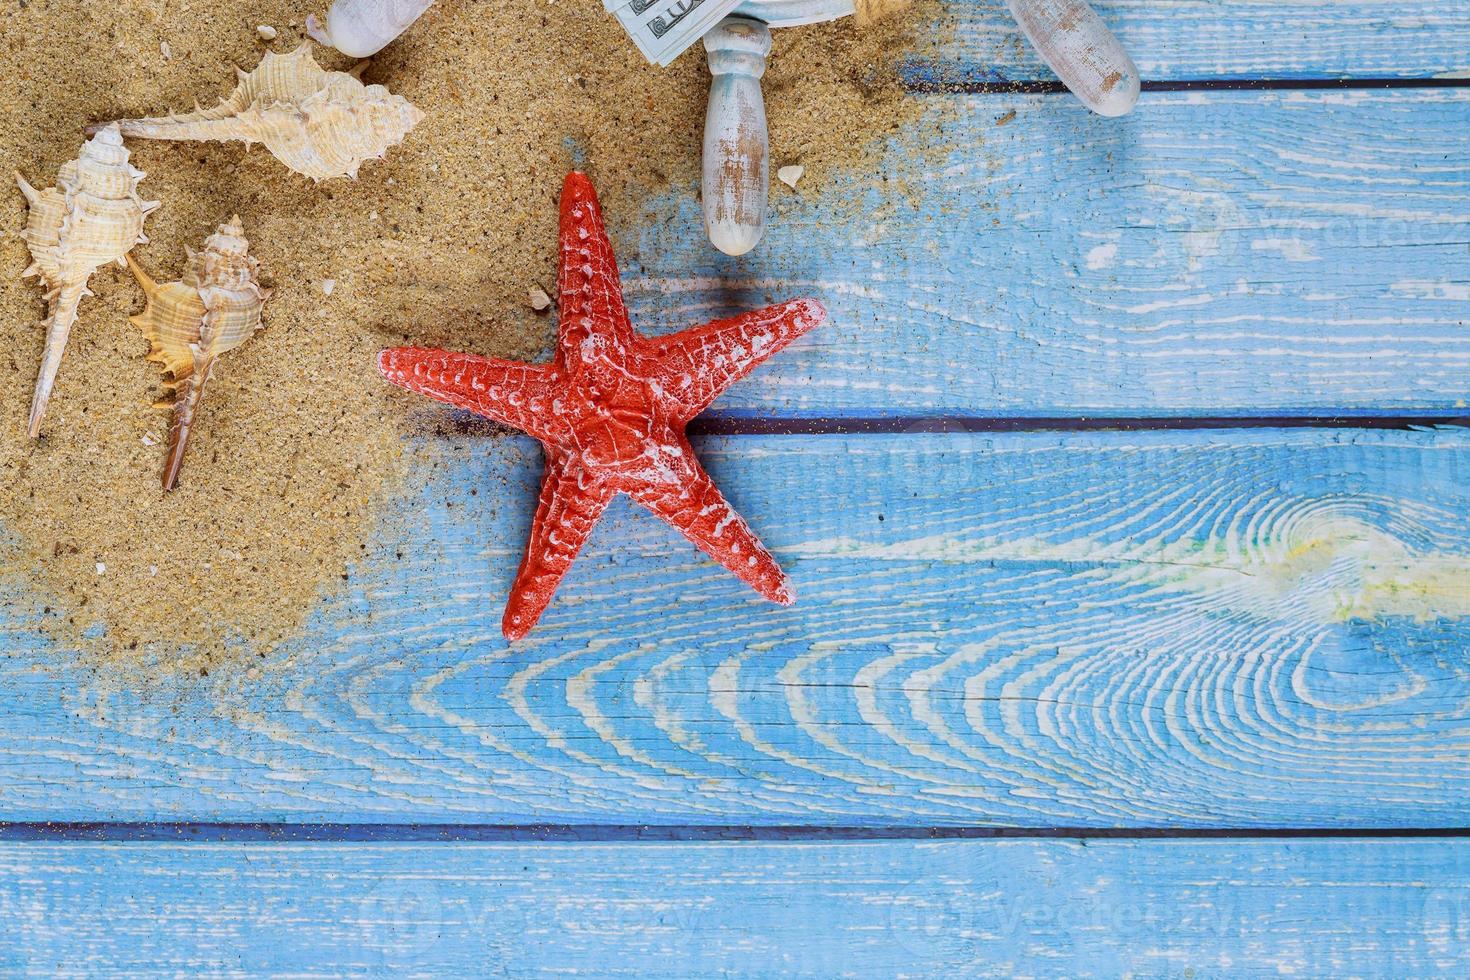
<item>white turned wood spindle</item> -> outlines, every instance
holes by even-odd
[[[703,38],[712,78],[704,135],[701,187],[705,228],[711,242],[724,253],[735,256],[746,253],[760,241],[764,233],[768,200],[769,142],[764,100],[760,82],[771,47],[771,34],[765,23],[741,17],[727,17]]]
[[[325,25],[313,14],[307,18],[307,33],[319,43],[333,47],[349,56],[363,58],[376,54],[409,28],[432,4],[435,0],[335,0],[328,12]]]
[[[1012,14],[1039,54],[1074,94],[1093,112],[1110,117],[1125,115],[1132,110],[1139,96],[1140,82],[1137,68],[1117,38],[1085,0],[1007,0]]]
[[[724,253],[737,257],[751,250],[763,238],[769,194],[769,140],[761,81],[771,47],[770,28],[822,22],[854,13],[854,0],[748,0],[704,37],[712,79],[703,146],[702,197],[705,228],[711,242]],[[1085,0],[1006,0],[1013,15],[1042,58],[1089,109],[1103,116],[1121,116],[1132,110],[1140,92],[1139,70],[1114,34]]]

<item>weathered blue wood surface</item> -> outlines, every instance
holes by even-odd
[[[700,442],[707,466],[789,569],[801,601],[789,610],[765,604],[663,525],[622,502],[612,508],[532,638],[510,649],[499,635],[499,614],[532,511],[540,459],[530,440],[471,438],[418,444],[425,488],[397,504],[376,548],[300,641],[251,668],[189,678],[98,673],[12,639],[0,687],[0,796],[11,819],[299,819],[491,822],[914,823],[1122,826],[1445,826],[1462,822],[1470,773],[1470,679],[1463,662],[1470,628],[1470,433],[1264,430],[1239,432],[731,437]]]
[[[7,976],[120,975],[458,976],[712,977],[716,976],[1049,977],[1463,976],[1470,967],[1470,841],[1433,839],[1420,841],[1088,842],[1055,841],[829,844],[535,845],[0,845],[0,968]]]
[[[1470,434],[1262,430],[1229,432],[704,439],[709,466],[795,574],[803,603],[785,612],[762,605],[646,516],[616,506],[531,643],[507,650],[495,626],[529,516],[536,461],[526,441],[448,440],[413,447],[433,482],[399,501],[347,592],[330,598],[302,640],[252,669],[198,677],[96,669],[38,640],[13,594],[0,618],[0,818],[460,821],[677,824],[1422,827],[1463,824],[1467,795]],[[944,147],[890,162],[894,197],[849,185],[823,197],[779,189],[767,246],[739,262],[710,254],[685,188],[619,226],[632,300],[644,329],[668,329],[757,300],[811,291],[830,303],[834,322],[722,401],[726,415],[924,416],[1459,414],[1465,407],[1470,96],[1464,88],[1153,92],[1123,121],[1091,118],[1065,95],[931,93],[944,86],[1049,80],[997,0],[973,0],[951,44],[905,64],[904,79],[945,121]],[[1351,841],[1059,841],[826,844],[0,844],[0,974],[92,974],[499,975],[1465,975],[1470,847],[1464,839]],[[1462,79],[1470,68],[1470,3],[1097,0],[1150,79],[1183,88],[1196,79]]]
[[[1470,73],[1470,53],[1463,41],[1470,32],[1470,4],[1463,0],[1404,2],[1371,0],[1093,0],[1093,5],[1128,48],[1146,81],[1211,79],[1299,79],[1464,77]],[[1021,35],[1003,0],[963,0],[948,4],[956,22],[953,39],[943,49],[953,64],[963,65],[960,77],[1006,81],[1055,79]]]
[[[946,144],[957,148],[928,164],[896,163],[895,184],[917,192],[913,199],[867,179],[827,195],[805,196],[778,189],[766,243],[748,257],[730,260],[704,245],[697,200],[683,193],[650,203],[635,239],[619,240],[636,320],[650,333],[795,294],[818,294],[831,310],[831,321],[722,398],[715,410],[758,415],[874,415],[1280,414],[1367,411],[1451,414],[1465,410],[1470,297],[1470,88],[1339,92],[1206,92],[1145,94],[1134,116],[1101,121],[1065,95],[935,96],[936,110],[960,112],[946,127]],[[834,220],[833,201],[847,194],[855,200]]]

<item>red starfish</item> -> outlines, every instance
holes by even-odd
[[[501,622],[505,637],[515,641],[530,632],[613,496],[623,492],[672,526],[767,599],[786,605],[795,601],[785,574],[743,519],[728,504],[693,454],[684,427],[735,381],[825,319],[825,309],[813,299],[800,299],[654,339],[635,333],[624,305],[616,259],[606,234],[594,187],[584,174],[573,172],[566,178],[560,204],[559,337],[553,364],[537,365],[432,349],[396,348],[380,352],[379,369],[389,381],[526,432],[542,442],[546,460],[541,496],[525,553]]]

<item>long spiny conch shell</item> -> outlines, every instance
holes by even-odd
[[[186,249],[187,265],[182,281],[160,284],[151,279],[129,255],[128,263],[148,301],[144,311],[130,320],[144,331],[151,345],[148,359],[164,365],[165,386],[175,391],[168,455],[162,478],[163,489],[170,490],[175,486],[202,394],[219,356],[240,346],[262,327],[262,308],[271,293],[257,283],[257,260],[248,255],[248,243],[237,215],[207,239],[202,253]]]
[[[43,358],[29,416],[29,436],[37,438],[64,351],[81,299],[92,294],[86,286],[92,272],[111,261],[121,263],[134,244],[148,241],[143,232],[144,220],[160,203],[142,201],[136,192],[139,181],[146,175],[129,164],[129,153],[116,126],[105,127],[83,145],[77,159],[68,162],[59,169],[56,187],[38,191],[18,173],[14,175],[29,205],[28,223],[22,234],[33,260],[23,275],[40,277],[47,287],[48,313]]]
[[[260,142],[288,168],[319,181],[337,176],[355,177],[364,161],[381,158],[390,147],[400,142],[424,115],[405,99],[378,85],[365,85],[351,73],[325,71],[316,64],[306,43],[288,55],[267,54],[251,73],[240,72],[236,90],[215,107],[162,117],[118,121],[123,136],[168,140],[198,140]]]
[[[402,34],[433,4],[434,0],[335,0],[327,14],[325,26],[314,14],[307,17],[306,28],[308,35],[321,44],[332,47],[351,57],[364,58],[375,54]]]
[[[1066,85],[1089,109],[1103,116],[1122,116],[1133,110],[1139,96],[1140,80],[1136,66],[1117,38],[1085,0],[1007,0],[1013,16],[1040,55]]]

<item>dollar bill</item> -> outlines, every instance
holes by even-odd
[[[626,31],[647,60],[665,66],[698,40],[740,4],[741,0],[604,0],[605,4],[620,4],[613,11]]]

